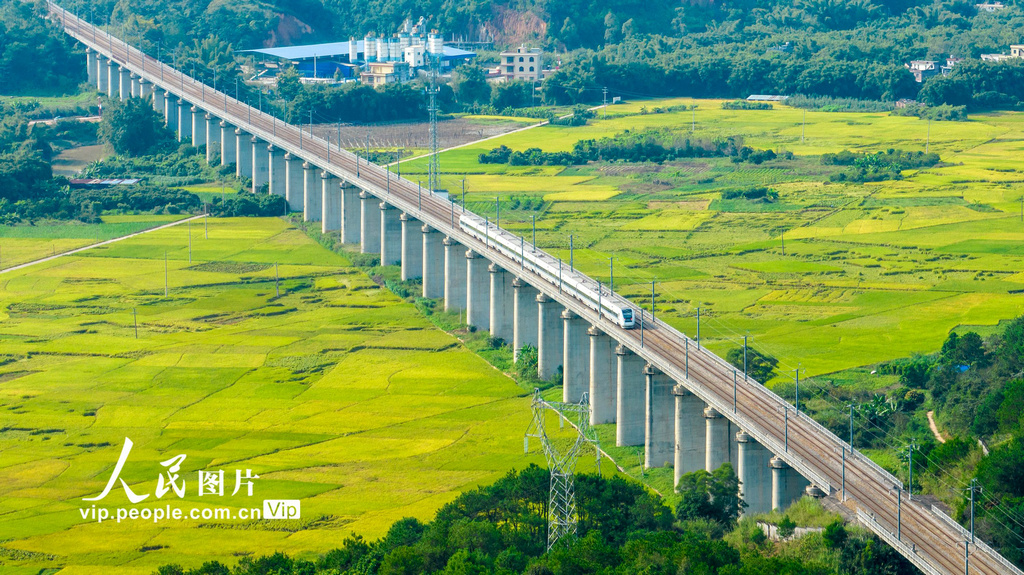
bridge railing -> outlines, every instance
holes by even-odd
[[[829,478],[817,469],[828,464],[824,460],[816,461],[814,466],[793,452],[787,452],[784,445],[754,421],[749,421],[749,431],[759,441],[825,490],[832,491]],[[871,468],[878,476],[882,482],[897,486],[902,490],[902,483],[861,453],[853,450],[833,433],[808,416],[801,413],[796,416],[798,421],[826,438],[827,442],[839,447],[849,449],[859,462]],[[731,408],[703,383],[687,377],[674,364],[660,357],[646,357],[652,364],[679,381],[686,381],[700,391],[697,395],[710,405],[724,414],[728,414]],[[198,101],[194,104],[212,114],[223,117],[232,115],[228,107],[229,102],[249,107],[249,114],[253,113],[251,106],[236,101],[220,91],[211,88],[214,97],[223,103],[223,107],[212,107],[212,103],[203,98],[202,106]],[[898,541],[870,516],[872,523],[868,523],[876,533],[917,564],[925,560],[904,544]],[[273,133],[253,134],[287,151],[296,145],[276,136],[277,118],[260,110],[257,117],[271,121]],[[776,408],[793,409],[786,401],[760,384],[747,381],[746,385],[764,398],[766,403]],[[664,329],[682,341],[694,341],[661,320],[652,319],[650,325],[656,329]],[[704,350],[704,356],[717,366],[722,375],[736,369],[716,355]],[[185,82],[185,74],[153,59],[160,67],[160,83],[168,83],[163,74],[169,69],[183,87]],[[993,557],[1003,566],[1012,565],[986,545],[980,544],[978,549]],[[119,39],[119,44],[129,56],[134,52],[141,58],[149,57]],[[453,229],[451,234],[464,244],[473,239],[460,229]],[[141,62],[144,69],[141,76],[157,85],[156,76],[149,70],[145,69],[145,58]],[[632,305],[627,299],[615,292],[607,292],[607,296],[624,305]],[[329,148],[330,142],[316,136],[304,136],[319,145]],[[352,160],[358,159],[357,155],[339,146],[336,151]],[[413,205],[395,206],[412,213],[420,212],[413,201]],[[335,175],[353,182],[359,180],[346,171]],[[531,250],[546,256],[553,261],[557,260],[530,243]],[[50,0],[51,12],[63,13],[63,9]],[[572,274],[581,281],[587,281],[588,277],[573,269]],[[939,573],[926,564],[917,566],[927,573]],[[202,84],[189,77],[189,87],[194,89]],[[359,184],[369,189],[379,188],[364,180]],[[283,122],[282,126],[290,130],[302,129]],[[416,185],[406,178],[396,177],[409,185]],[[113,36],[105,32],[109,44],[113,42]],[[400,198],[395,198],[398,204],[409,204]],[[376,196],[385,193],[385,189],[378,189]],[[241,125],[244,118],[234,119]],[[591,280],[596,287],[601,284],[595,280]],[[640,348],[641,355],[649,355]],[[93,36],[96,28],[91,26]],[[329,166],[322,166],[326,171]],[[862,510],[857,515],[865,514]],[[433,195],[429,197],[442,199]],[[449,197],[453,209],[454,204]],[[535,268],[532,273],[538,273]],[[1016,573],[1021,573],[1014,567]]]

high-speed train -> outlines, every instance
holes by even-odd
[[[523,239],[490,223],[475,214],[465,213],[460,218],[460,228],[469,234],[534,272],[539,274],[553,286],[574,297],[624,329],[633,329],[637,326],[634,309],[630,307],[620,298],[601,288],[598,283],[560,264],[558,260],[545,253],[534,250],[532,246],[527,248]]]

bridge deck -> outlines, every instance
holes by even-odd
[[[146,81],[251,134],[353,184],[447,235],[521,278],[605,332],[694,393],[826,492],[845,499],[846,505],[856,510],[864,523],[926,573],[943,574],[965,573],[965,536],[950,519],[932,511],[922,503],[905,499],[901,482],[774,393],[754,381],[744,379],[735,368],[662,321],[646,318],[644,329],[625,330],[599,316],[597,312],[557,284],[552,284],[530,267],[465,233],[457,223],[461,208],[407,180],[395,177],[388,169],[367,162],[326,142],[196,81],[71,14],[50,1],[50,16],[62,23],[66,32],[88,47],[137,73]],[[1022,573],[980,540],[969,548],[970,574]]]

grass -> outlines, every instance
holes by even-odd
[[[279,219],[214,219],[206,240],[201,226],[178,226],[0,276],[0,337],[4,354],[17,360],[0,365],[0,532],[6,568],[19,573],[61,568],[73,572],[149,573],[169,561],[194,566],[214,558],[233,564],[238,557],[278,550],[308,558],[333,548],[350,533],[376,538],[401,516],[427,518],[457,494],[542,458],[522,455],[522,437],[530,420],[528,393],[417,311],[352,267],[344,256],[326,250]],[[248,506],[266,499],[301,499],[302,520],[289,523],[192,521],[101,523],[83,521],[78,510],[106,481],[126,436],[136,444],[121,475],[137,493],[153,492],[161,461],[183,452],[182,477],[188,486],[183,502],[172,493],[138,507]],[[194,487],[197,469],[251,469],[258,474],[254,497],[199,498]],[[120,487],[99,504],[103,507],[129,506]],[[169,295],[163,296],[166,264]]]
[[[482,214],[494,214],[496,198],[502,203],[501,225],[529,237],[535,215],[538,244],[568,260],[568,236],[573,235],[576,266],[608,284],[610,256],[615,256],[615,287],[650,310],[650,281],[656,281],[657,309],[662,318],[692,335],[696,332],[696,308],[701,308],[701,336],[711,350],[722,353],[741,345],[744,334],[754,346],[781,359],[779,382],[799,366],[810,377],[936,349],[950,332],[970,325],[982,329],[1023,313],[1024,226],[1020,217],[1024,183],[1016,160],[1024,150],[1024,113],[978,114],[969,122],[932,122],[929,137],[927,121],[878,113],[806,112],[780,105],[768,111],[721,110],[720,101],[681,99],[615,105],[583,127],[546,126],[441,154],[441,187],[460,191],[465,179],[467,205]],[[691,134],[691,112],[652,113],[657,108],[697,104],[695,136],[705,138],[743,137],[745,145],[794,152],[795,158],[751,165],[715,158],[652,164],[598,163],[574,167],[479,164],[477,155],[501,144],[517,150],[569,151],[576,142],[644,128],[664,128],[683,136]],[[944,163],[924,171],[906,171],[902,180],[865,184],[828,182],[836,168],[819,164],[819,154],[841,151],[923,150],[940,153]],[[721,199],[722,190],[766,185],[779,191],[778,202]],[[414,178],[426,171],[426,161],[403,162],[403,172]],[[528,210],[508,209],[513,198],[543,200]]]

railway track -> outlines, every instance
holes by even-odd
[[[198,82],[67,13],[51,2],[51,17],[61,21],[68,34],[163,89],[269,143],[302,158],[321,169],[350,182],[452,238],[528,282],[603,331],[690,390],[767,447],[828,494],[836,495],[865,518],[864,522],[924,572],[938,574],[972,573],[990,575],[1021,572],[986,545],[979,543],[968,548],[969,570],[965,558],[965,540],[962,531],[921,503],[906,498],[900,482],[817,423],[756,382],[742,378],[733,367],[666,323],[647,317],[643,329],[624,330],[556,284],[550,282],[521,261],[483,243],[461,229],[454,204],[408,180],[397,177],[386,168],[369,163],[327,141],[252,108]]]

